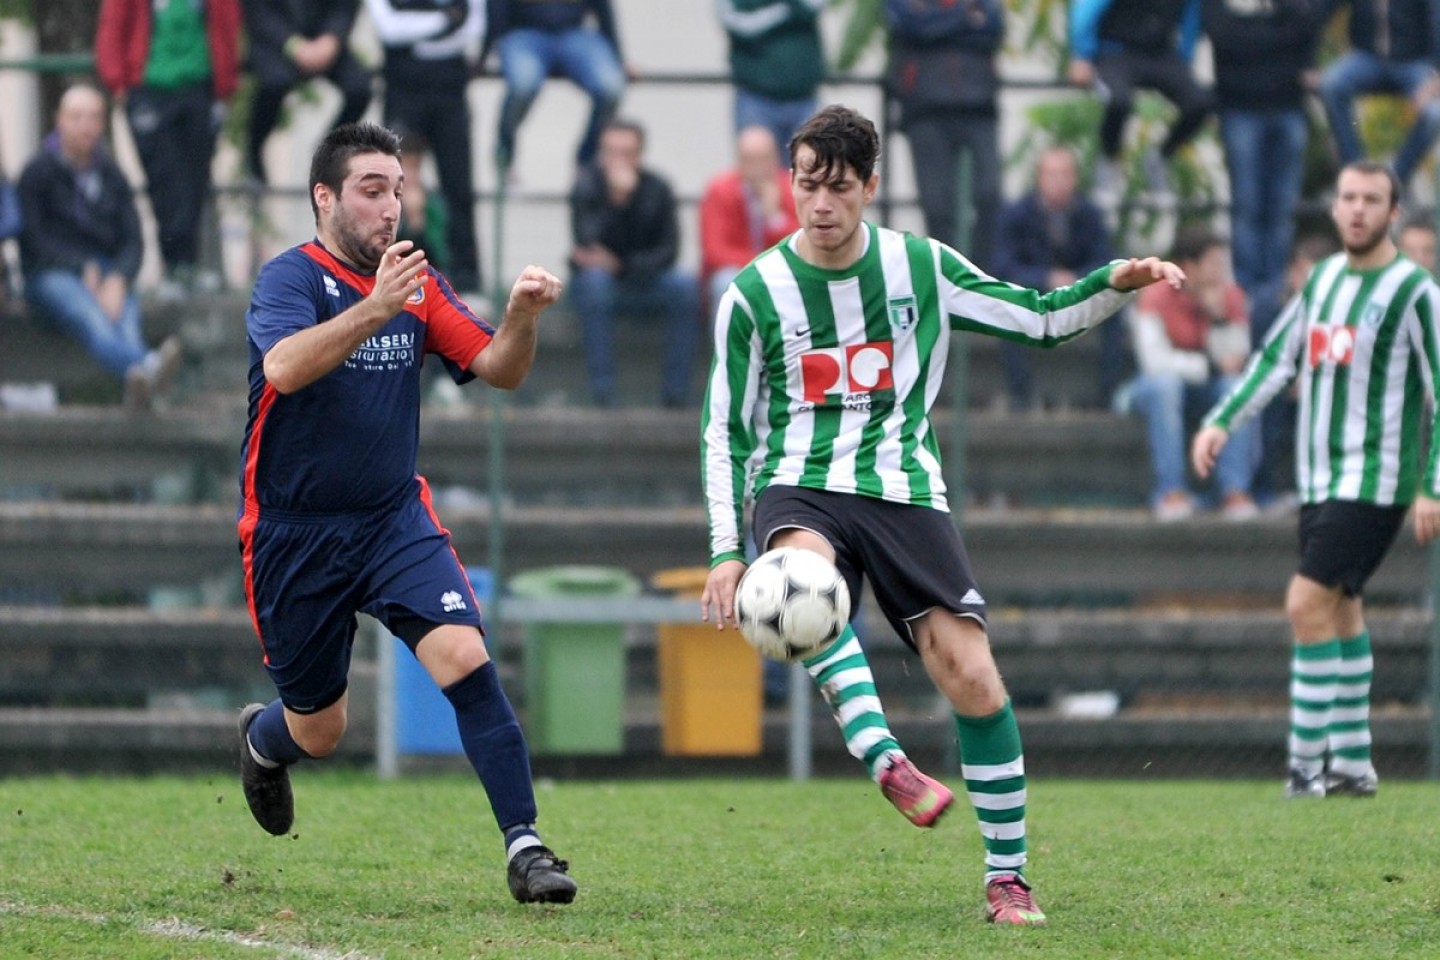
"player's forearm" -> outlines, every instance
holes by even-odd
[[[368,300],[364,300],[331,319],[291,335],[275,344],[265,356],[264,371],[267,381],[281,394],[294,393],[336,369],[389,320],[389,315]]]
[[[529,315],[507,310],[505,318],[497,330],[494,339],[476,358],[470,370],[478,377],[489,385],[502,389],[513,390],[523,382],[533,364],[537,347],[538,315]]]

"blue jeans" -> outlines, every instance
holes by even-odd
[[[736,86],[734,106],[734,127],[736,133],[749,126],[761,126],[771,130],[779,147],[782,166],[790,166],[789,143],[796,130],[818,110],[819,104],[818,98],[813,97],[797,100],[778,100]]]
[[[1341,163],[1346,164],[1365,157],[1365,151],[1357,130],[1353,106],[1354,97],[1361,94],[1386,92],[1413,95],[1426,81],[1434,68],[1432,63],[1426,60],[1392,62],[1383,60],[1369,52],[1352,50],[1333,62],[1323,73],[1320,88],[1320,96],[1324,105]],[[1402,184],[1406,184],[1440,132],[1440,99],[1430,103],[1419,113],[1394,162],[1394,169]]]
[[[580,319],[587,371],[594,401],[601,406],[613,405],[616,399],[616,364],[613,345],[613,325],[617,314],[644,318],[659,317],[665,328],[661,401],[667,406],[684,406],[688,401],[700,326],[698,285],[692,275],[675,267],[658,277],[622,278],[598,268],[576,270],[570,284],[570,300]]]
[[[1188,384],[1174,374],[1142,375],[1130,383],[1129,394],[1130,408],[1145,417],[1154,479],[1153,500],[1157,501],[1166,494],[1186,490],[1186,464],[1188,449],[1185,432],[1185,416],[1187,404],[1208,409],[1239,380],[1236,375],[1217,375],[1204,384]],[[1250,493],[1256,454],[1256,423],[1253,419],[1233,432],[1216,461],[1216,481],[1220,494]]]
[[[25,278],[25,297],[38,315],[57,326],[67,334],[81,341],[96,360],[108,370],[122,378],[132,366],[145,360],[148,350],[143,342],[138,298],[132,292],[127,296],[120,319],[113,321],[106,315],[79,275],[64,270],[49,270]]]
[[[498,151],[502,167],[508,167],[514,158],[517,132],[546,79],[553,74],[567,77],[584,91],[592,103],[591,115],[577,152],[577,163],[584,166],[594,159],[602,129],[614,114],[626,84],[624,69],[614,48],[604,35],[593,29],[579,28],[555,33],[534,29],[517,29],[506,32],[496,43],[506,90],[502,105],[498,136]]]
[[[1224,110],[1219,116],[1231,191],[1232,255],[1235,278],[1250,299],[1253,328],[1267,327],[1283,303],[1287,267],[1294,236],[1294,211],[1301,194],[1305,149],[1308,133],[1306,118],[1301,109],[1287,110]]]

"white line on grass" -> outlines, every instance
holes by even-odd
[[[266,940],[229,931],[212,930],[172,918],[168,920],[137,924],[136,929],[143,933],[172,939],[199,942],[216,942],[253,949],[272,950],[283,956],[303,960],[369,960],[364,955],[356,951],[341,953],[326,949]],[[69,910],[58,906],[34,906],[7,900],[0,900],[0,915],[43,916],[59,917],[96,924],[109,924],[115,919],[102,914]]]

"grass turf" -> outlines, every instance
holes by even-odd
[[[294,836],[271,839],[252,822],[233,778],[0,779],[0,957],[180,958],[624,957],[628,958],[949,957],[1138,958],[1423,957],[1440,942],[1440,849],[1434,813],[1440,787],[1384,781],[1377,800],[1283,801],[1279,782],[1031,782],[1032,881],[1051,923],[1046,929],[999,930],[981,922],[981,843],[964,800],[933,832],[906,825],[864,777],[806,783],[706,780],[544,784],[539,791],[543,835],[571,864],[582,891],[573,906],[520,906],[507,894],[499,839],[482,790],[468,777],[436,777],[379,784],[364,774],[302,769],[296,773],[297,822]]]

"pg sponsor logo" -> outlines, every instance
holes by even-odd
[[[1313,326],[1310,330],[1308,349],[1309,361],[1312,368],[1326,364],[1338,366],[1348,366],[1352,363],[1354,354],[1356,335],[1354,330],[1342,323]]]
[[[874,393],[894,390],[893,365],[893,343],[881,341],[849,346],[811,350],[799,356],[803,403],[811,407],[837,403],[848,409],[869,409]]]

